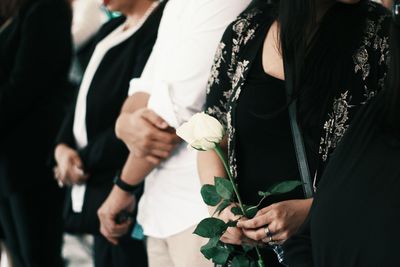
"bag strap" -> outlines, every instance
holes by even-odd
[[[295,99],[289,104],[288,109],[290,120],[291,129],[296,155],[300,176],[303,184],[303,188],[304,192],[306,198],[312,198],[314,193],[311,181],[311,177],[307,159],[303,137],[298,123],[297,114],[297,100]],[[295,85],[293,77],[292,69],[288,66],[286,61],[284,59],[284,64],[285,80],[287,97],[288,101],[291,101],[291,97],[294,91],[294,87]]]

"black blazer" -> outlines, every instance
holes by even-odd
[[[69,93],[68,76],[72,52],[71,29],[71,12],[70,7],[66,0],[30,0],[27,5],[20,10],[11,23],[0,35],[0,195],[36,188],[41,188],[54,182],[51,175],[51,170],[48,163],[48,157],[54,148],[55,137],[63,119],[66,99]]]
[[[90,222],[83,223],[88,227],[87,231],[94,232],[98,229],[96,212],[98,208],[110,192],[115,174],[123,167],[129,152],[124,143],[116,137],[114,130],[116,121],[128,93],[130,79],[140,77],[157,38],[158,28],[166,2],[162,2],[153,12],[139,30],[126,40],[108,51],[99,66],[91,82],[86,101],[86,124],[88,140],[88,145],[78,151],[83,163],[85,172],[91,175],[87,183],[88,188],[85,197],[83,211],[93,210],[93,214],[85,215]],[[64,122],[57,140],[58,144],[64,143],[73,148],[77,148],[74,138],[73,129],[75,107],[74,107]],[[126,18],[120,17],[110,21],[101,28],[95,39],[92,53],[99,42],[124,22]],[[70,228],[80,223],[69,223],[67,217],[67,231],[76,231]],[[70,213],[70,200],[67,199],[66,213]],[[82,231],[82,229],[75,230]]]

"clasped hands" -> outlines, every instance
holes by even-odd
[[[59,144],[55,150],[55,157],[57,165],[54,169],[54,175],[60,187],[67,185],[81,184],[85,182],[90,176],[84,172],[83,168],[83,164],[81,159],[77,151],[71,148],[65,144]]]
[[[175,133],[175,129],[169,126],[168,123],[153,111],[147,108],[142,108],[132,113],[123,112],[119,117],[116,124],[116,129],[115,129],[117,137],[125,143],[131,152],[134,151],[135,156],[143,158],[156,165],[157,165],[163,160],[169,157],[181,140]]]
[[[221,238],[221,241],[228,244],[239,245],[246,243],[254,244],[271,243],[269,244],[282,243],[296,233],[305,220],[307,216],[312,203],[311,199],[305,200],[291,200],[280,202],[259,210],[255,217],[251,219],[241,218],[236,227],[229,227]],[[240,219],[231,212],[231,206],[222,211],[218,217],[226,222]]]

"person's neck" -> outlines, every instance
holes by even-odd
[[[143,17],[151,6],[152,6],[155,1],[151,0],[140,0],[142,1],[137,1],[130,9],[130,11],[123,13],[126,17],[125,25],[125,29],[128,29],[138,24],[139,22]]]

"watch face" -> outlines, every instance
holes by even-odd
[[[400,0],[395,0],[393,5],[392,12],[393,16],[393,20],[396,25],[400,27]]]

